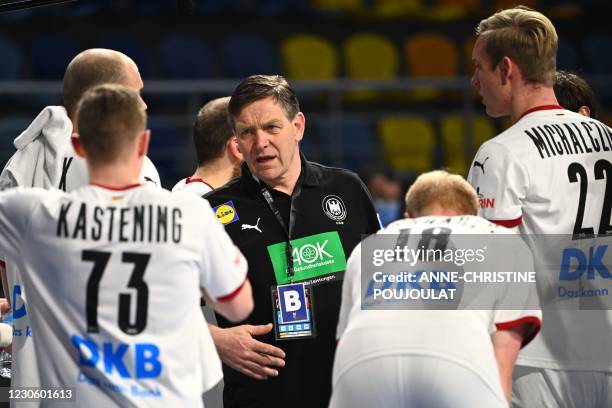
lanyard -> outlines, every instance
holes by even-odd
[[[295,215],[296,210],[294,206],[294,203],[301,193],[302,187],[303,171],[302,171],[290,199],[289,227],[288,229],[279,211],[274,202],[274,200],[268,188],[262,183],[260,192],[285,234],[286,242],[286,247],[285,251],[287,262],[287,274],[290,280],[292,281],[294,275],[293,254],[293,248],[291,243],[291,239],[295,224]]]

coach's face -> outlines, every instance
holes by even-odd
[[[471,80],[472,85],[481,97],[486,109],[487,114],[492,117],[498,117],[510,114],[511,106],[511,102],[510,83],[504,70],[504,66],[505,60],[494,66],[484,48],[486,39],[486,34],[478,37],[473,50],[472,57],[475,66],[475,70]]]
[[[298,142],[302,139],[305,125],[305,117],[300,111],[292,118],[288,118],[280,103],[276,102],[272,96],[254,102],[244,107],[235,119],[235,129],[238,145],[251,172],[256,176],[271,186],[281,182],[289,170],[294,168],[299,162],[299,151]]]

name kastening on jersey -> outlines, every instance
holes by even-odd
[[[98,241],[103,240],[110,242],[132,242],[165,243],[171,241],[178,244],[181,240],[182,228],[182,213],[180,208],[169,208],[163,205],[145,205],[121,208],[111,206],[105,207],[88,205],[84,202],[73,208],[73,202],[61,204],[57,225],[57,236],[63,238]]]
[[[527,135],[532,140],[542,159],[558,156],[574,154],[581,154],[612,150],[612,134],[608,127],[597,122],[593,121],[587,122],[583,121],[579,123],[565,123],[561,124],[557,123],[541,126],[537,126],[524,130]]]

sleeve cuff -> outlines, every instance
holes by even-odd
[[[245,279],[242,282],[235,290],[228,294],[220,297],[215,298],[219,302],[226,302],[231,300],[235,297],[236,297],[243,287],[247,281],[247,277],[245,275]]]
[[[518,319],[506,322],[496,323],[496,328],[498,331],[505,330],[510,330],[524,325],[528,325],[527,330],[523,336],[523,341],[520,348],[522,348],[531,342],[539,332],[541,328],[541,321],[539,317],[533,316],[526,316]]]

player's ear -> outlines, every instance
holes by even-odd
[[[406,219],[415,218],[410,212],[406,211],[405,213],[404,211],[404,218]]]
[[[148,130],[143,131],[138,137],[137,144],[138,142],[138,156],[140,157],[145,156],[147,155],[150,138],[150,130],[146,129]]]
[[[227,148],[229,152],[231,157],[236,161],[241,162],[245,159],[239,149],[236,136],[232,136],[228,141],[227,144]]]
[[[85,158],[85,152],[80,141],[80,139],[77,133],[73,133],[71,137],[71,142],[74,149],[78,156]]]
[[[499,65],[499,66],[501,81],[502,85],[506,85],[509,80],[512,73],[512,62],[510,58],[508,57],[504,57],[500,60]]]
[[[591,111],[589,107],[587,106],[581,106],[578,111],[578,113],[588,117],[591,117]]]

